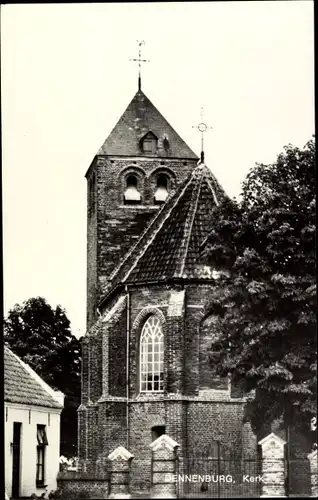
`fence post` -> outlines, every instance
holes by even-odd
[[[129,486],[130,480],[130,472],[131,460],[133,459],[133,455],[127,450],[124,447],[120,446],[113,451],[113,452],[109,454],[108,459],[110,462],[110,493],[109,498],[114,499],[126,499],[130,498]]]
[[[311,497],[313,497],[317,498],[318,494],[318,463],[317,458],[318,460],[317,453],[317,449],[307,455],[310,463],[310,467],[311,487]]]
[[[152,478],[152,485],[151,498],[177,498],[177,475],[176,466],[177,456],[176,454],[179,444],[167,435],[165,433],[151,443],[150,447],[152,452],[152,468],[151,472]]]
[[[259,444],[262,449],[262,464],[261,487],[262,492],[261,497],[266,497],[270,498],[277,497],[286,497],[285,476],[285,451],[284,449],[286,442],[274,433],[271,433],[260,441]]]

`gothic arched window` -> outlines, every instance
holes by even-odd
[[[126,189],[124,193],[124,199],[125,203],[130,204],[139,204],[141,201],[141,197],[140,193],[138,189],[138,180],[136,175],[131,174],[127,176],[126,183]]]
[[[157,179],[157,188],[155,194],[155,203],[162,203],[165,201],[168,196],[168,179],[166,175],[160,174]]]
[[[146,321],[142,329],[140,340],[140,392],[163,392],[164,349],[164,341],[161,323],[157,316],[152,315]]]

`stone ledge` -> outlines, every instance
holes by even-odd
[[[129,398],[128,401],[129,404],[142,403],[151,403],[171,401],[180,402],[184,401],[191,402],[198,402],[203,403],[218,404],[222,403],[227,404],[239,404],[246,403],[247,400],[244,398],[229,398],[222,394],[218,394],[212,395],[208,398],[207,396],[187,396],[175,394],[167,395],[161,393],[157,395],[137,396],[133,398]],[[91,402],[89,406],[95,406],[100,403],[123,402],[128,402],[126,397],[107,396],[103,396],[94,403]]]

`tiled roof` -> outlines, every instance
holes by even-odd
[[[197,155],[192,151],[176,132],[143,92],[139,90],[134,97],[110,134],[97,153],[99,155],[104,155],[160,157],[165,157],[191,159],[198,159]],[[140,146],[140,141],[150,130],[158,139],[158,149],[156,153],[144,153]],[[168,139],[169,148],[166,150],[163,145],[164,138]]]
[[[203,268],[199,261],[200,248],[213,226],[212,209],[227,196],[212,173],[204,164],[200,164],[190,175],[177,192],[173,194],[162,208],[155,216],[140,238],[111,276],[111,282],[107,291],[120,283],[128,283],[147,282],[165,280],[171,278],[203,278]]]
[[[28,365],[27,365],[7,347],[4,347],[4,401],[14,403],[47,407],[61,409],[64,407],[49,393],[53,391],[50,387],[50,392],[44,388],[46,384],[43,380],[43,384],[39,382],[38,377]]]

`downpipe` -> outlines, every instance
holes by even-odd
[[[125,289],[127,300],[127,306],[126,329],[126,449],[129,450],[129,365],[130,343],[130,294],[127,285],[125,285]]]

